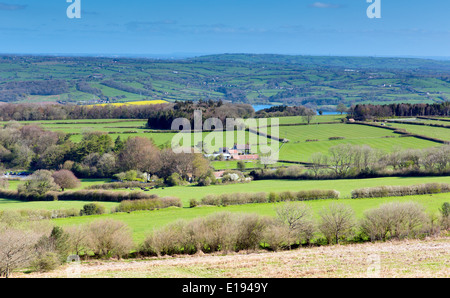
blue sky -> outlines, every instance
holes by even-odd
[[[381,0],[382,19],[368,19],[366,9],[370,4],[363,0],[270,0],[165,0],[161,1],[145,0],[110,1],[106,0],[81,0],[81,19],[69,19],[66,15],[66,9],[70,4],[63,0],[0,0],[0,53],[110,54],[129,55],[241,53],[263,53],[321,55],[390,56],[450,56],[450,1],[438,0]]]

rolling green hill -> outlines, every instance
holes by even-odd
[[[316,105],[325,110],[332,110],[340,101],[348,106],[357,103],[388,103],[392,102],[427,103],[446,101],[450,98],[450,62],[423,59],[357,57],[326,57],[270,55],[227,54],[200,57],[182,60],[167,60],[120,58],[24,56],[0,56],[0,102],[53,102],[90,104],[104,101],[121,102],[148,99],[173,101],[178,100],[220,99],[242,103],[258,104]]]

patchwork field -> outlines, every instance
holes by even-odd
[[[330,148],[337,145],[347,143],[355,145],[365,145],[388,152],[400,149],[422,149],[432,147],[441,146],[441,144],[412,137],[404,137],[387,129],[358,125],[349,125],[340,123],[341,116],[337,115],[316,116],[316,124],[311,125],[278,126],[280,138],[285,138],[290,141],[283,145],[279,144],[274,146],[281,148],[279,159],[284,161],[307,162],[313,153],[320,152],[327,154]],[[145,127],[147,120],[125,119],[105,120],[80,120],[20,122],[24,124],[37,124],[48,130],[74,134],[70,139],[75,142],[80,142],[83,133],[98,131],[107,133],[114,139],[119,136],[123,140],[129,137],[143,137],[152,139],[157,146],[169,145],[177,133],[163,133],[153,131]],[[387,125],[395,127],[403,128],[412,133],[424,135],[450,141],[450,130],[443,128],[393,123]],[[232,141],[228,140],[229,144],[240,143],[249,143],[253,145],[254,150],[258,151],[258,143],[265,142],[270,144],[276,141],[260,136],[258,140],[254,134],[246,132],[244,139],[238,141],[236,132]],[[216,150],[222,146],[226,146],[227,139],[225,134],[204,132],[202,137],[203,141],[208,136],[216,141],[222,140],[222,144],[213,142],[209,149]],[[291,124],[301,123],[301,117],[280,117],[280,123]],[[216,169],[229,169],[236,168],[229,164],[222,164]],[[195,144],[199,140],[194,140],[194,134],[190,135],[191,144]],[[266,131],[269,135],[273,132],[269,126]],[[317,124],[332,121],[336,124]],[[336,140],[330,140],[330,138],[341,138]]]

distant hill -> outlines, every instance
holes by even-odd
[[[211,55],[188,59],[192,61],[211,62],[265,63],[284,64],[291,64],[308,67],[332,67],[345,68],[368,69],[386,69],[409,70],[417,69],[418,70],[436,70],[446,72],[450,72],[450,61],[430,59],[408,58],[376,57],[355,57],[333,56],[311,56],[263,54],[223,54],[219,55]]]
[[[450,99],[450,61],[409,58],[358,57],[306,56],[237,54],[221,54],[174,60],[134,58],[29,56],[11,55],[0,56],[0,102],[51,102],[81,104],[88,104],[145,100],[161,100],[172,101],[220,99],[236,103],[286,105],[306,105],[326,111],[334,109],[337,104],[342,103],[348,106],[359,103],[388,103],[392,102],[429,103],[446,101]]]

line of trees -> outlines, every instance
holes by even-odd
[[[444,175],[450,173],[450,146],[448,145],[423,149],[408,149],[396,148],[390,153],[364,145],[341,144],[330,148],[327,154],[319,152],[313,154],[309,159],[308,169],[297,165],[286,168],[281,168],[274,170],[261,169],[252,171],[250,175],[259,180],[270,179],[326,179],[349,178],[361,178],[378,177],[400,175],[400,176],[411,175]]]
[[[376,118],[397,117],[406,117],[429,116],[450,116],[450,101],[445,101],[447,102],[428,104],[421,104],[396,103],[385,105],[363,104],[354,105],[348,109],[348,118],[353,118],[356,120],[364,121]]]
[[[171,175],[176,174],[183,180],[191,179],[198,179],[211,175],[209,161],[200,154],[189,153],[175,154],[170,148],[161,149],[153,144],[152,140],[141,137],[133,137],[123,140],[118,136],[114,141],[108,133],[94,132],[84,134],[81,141],[77,143],[72,142],[67,134],[47,131],[36,125],[27,125],[23,126],[16,122],[8,122],[0,131],[0,168],[15,168],[34,171],[39,170],[65,170],[73,172],[79,178],[112,178],[116,174],[129,171],[135,171],[143,173],[148,173],[147,178],[154,175],[167,180]]]
[[[248,118],[253,117],[255,112],[252,106],[247,104],[232,104],[224,103],[221,101],[211,101],[213,100],[203,101],[201,100],[195,103],[191,101],[177,102],[169,108],[154,112],[148,119],[147,127],[154,129],[171,129],[173,120],[180,118],[188,119],[192,127],[194,127],[194,111],[202,111],[202,124],[206,119],[215,118],[220,119],[224,123],[227,118]]]

